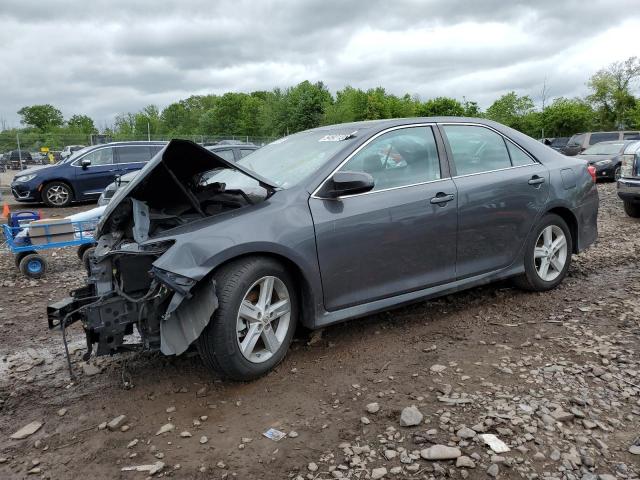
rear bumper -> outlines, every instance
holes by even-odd
[[[617,183],[618,195],[622,200],[636,203],[640,203],[640,178],[635,179],[629,178],[620,178]]]

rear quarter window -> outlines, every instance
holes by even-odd
[[[619,139],[619,132],[595,132],[590,135],[589,145],[593,145],[600,142],[607,141],[613,141]]]

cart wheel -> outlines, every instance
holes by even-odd
[[[38,254],[34,253],[30,253],[22,258],[19,267],[21,272],[27,277],[36,279],[44,276],[46,272],[47,268],[47,262],[45,258]]]
[[[90,275],[91,271],[90,270],[90,262],[95,252],[95,247],[93,246],[88,247],[90,248],[85,249],[85,250],[82,257],[82,262],[86,270],[88,275]]]
[[[95,246],[95,244],[89,243],[85,244],[83,244],[78,247],[77,252],[78,258],[83,261],[85,252],[90,248],[96,247]]]
[[[16,254],[14,259],[16,268],[20,269],[20,264],[23,258],[27,256],[28,255],[36,254],[36,252],[34,251],[23,251],[25,252],[20,252]]]

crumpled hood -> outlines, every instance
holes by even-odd
[[[186,183],[196,175],[217,168],[231,168],[241,172],[257,181],[264,187],[268,189],[277,188],[270,181],[233,162],[226,160],[212,152],[191,141],[177,139],[171,141],[139,171],[138,175],[123,188],[119,189],[109,203],[97,227],[96,238],[101,236],[103,228],[116,208],[128,197],[134,198],[144,202],[167,200],[176,194],[175,180],[170,177],[172,173],[180,183]]]

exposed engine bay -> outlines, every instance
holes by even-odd
[[[210,222],[210,218],[259,204],[270,196],[276,188],[263,179],[189,141],[174,140],[145,166],[137,177],[113,197],[96,229],[97,242],[86,286],[71,292],[72,296],[48,306],[49,328],[63,328],[76,321],[82,321],[88,346],[86,358],[95,350],[96,355],[108,355],[131,349],[160,350],[165,354],[182,354],[205,328],[218,305],[212,278],[189,278],[153,264],[171,248],[181,248],[176,239],[197,234],[196,222]],[[124,341],[127,336],[134,334],[134,326],[141,340],[134,344]],[[242,185],[232,188],[225,180]]]

